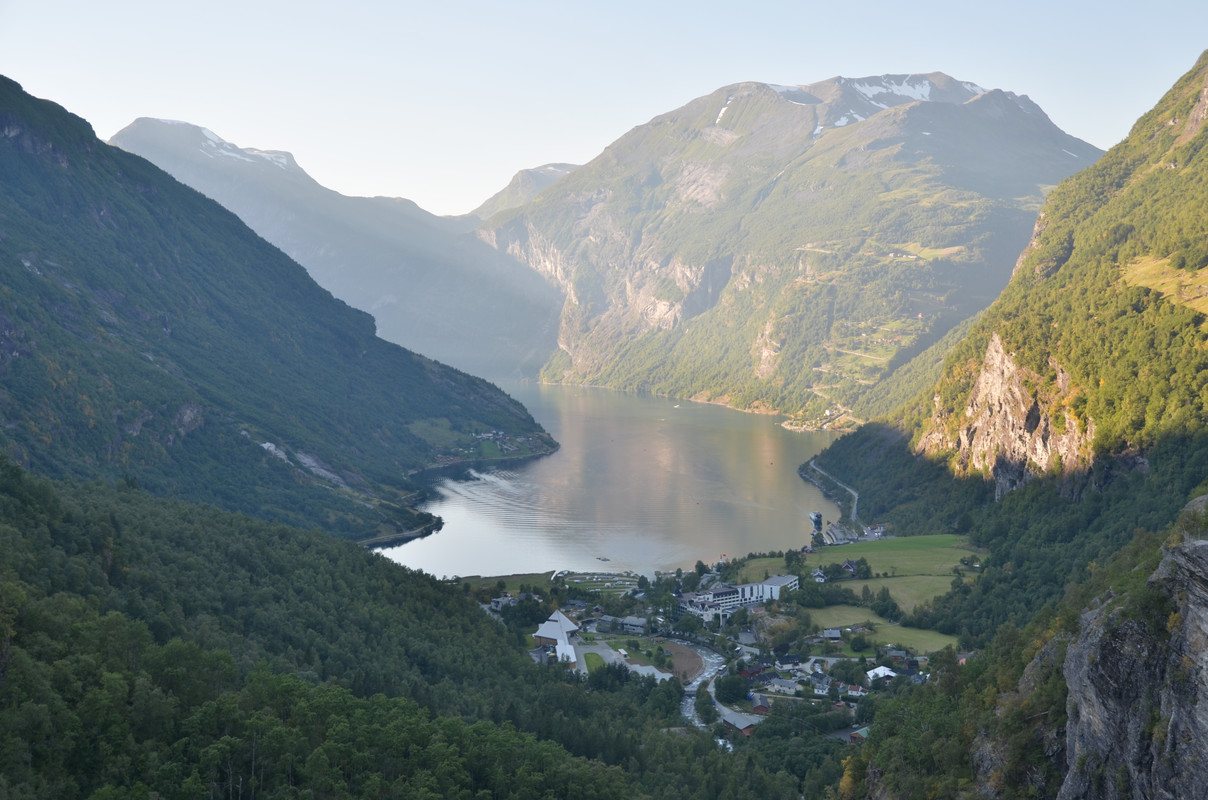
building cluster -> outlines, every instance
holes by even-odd
[[[733,585],[717,582],[700,591],[684,593],[681,597],[679,605],[681,612],[693,614],[708,623],[718,618],[723,624],[737,608],[753,606],[780,599],[783,592],[799,589],[799,578],[794,575],[775,575],[759,583]]]

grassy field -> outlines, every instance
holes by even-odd
[[[920,575],[847,581],[842,584],[860,596],[864,586],[868,586],[871,592],[875,594],[882,588],[888,588],[891,595],[903,610],[909,612],[922,602],[946,593],[950,587],[953,577],[950,573],[936,576]]]
[[[833,547],[826,547],[807,557],[807,564],[816,565],[840,562],[846,559],[856,560],[862,557],[868,561],[874,573],[887,573],[892,576],[928,576],[947,575],[950,581],[952,568],[957,566],[961,557],[975,554],[975,550],[968,545],[966,537],[948,534],[931,535],[881,539]]]
[[[838,605],[817,609],[808,609],[811,620],[821,628],[845,627],[864,622],[869,622],[879,627],[890,626],[890,622],[866,608],[849,605]]]
[[[1170,259],[1141,258],[1125,266],[1123,278],[1128,285],[1146,287],[1160,292],[1164,297],[1172,302],[1189,307],[1201,313],[1208,313],[1208,270],[1179,270],[1170,266]]]
[[[922,654],[934,653],[950,645],[955,649],[958,643],[957,637],[943,634],[933,631],[892,625],[878,628],[875,633],[869,636],[869,640],[878,644],[889,645],[895,645]]]
[[[598,573],[571,573],[563,576],[567,585],[605,594],[622,594],[637,587],[638,575],[627,573],[620,574],[614,573],[600,572]]]
[[[919,603],[945,593],[949,589],[953,576],[952,571],[962,557],[975,554],[965,537],[940,534],[875,540],[840,546],[822,548],[813,554],[807,554],[805,562],[809,569],[846,560],[866,559],[875,575],[886,574],[890,577],[859,581],[842,582],[859,595],[866,584],[874,593],[884,586],[904,610],[910,611]],[[767,575],[782,574],[785,570],[784,558],[756,558],[745,564],[740,574],[739,582],[759,582]]]
[[[605,662],[602,656],[597,653],[591,652],[584,653],[585,665],[589,673],[605,665]]]
[[[500,576],[462,576],[462,582],[470,584],[474,590],[484,586],[495,587],[501,580],[505,585],[505,590],[514,595],[518,594],[520,585],[526,585],[532,587],[540,594],[550,583],[553,571],[540,573],[519,574]]]
[[[876,615],[868,609],[856,606],[832,606],[822,609],[810,609],[811,620],[821,627],[846,627],[860,623],[872,623],[875,627],[875,632],[865,637],[871,642],[883,645],[895,645],[921,653],[929,653],[937,651],[948,645],[956,647],[958,638],[933,631],[898,626]],[[868,651],[863,655],[872,655]],[[860,655],[850,652],[849,655]]]

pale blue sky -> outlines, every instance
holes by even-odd
[[[141,115],[177,119],[202,125],[239,146],[287,150],[321,183],[347,194],[405,196],[436,213],[466,213],[504,185],[518,169],[554,161],[585,162],[629,129],[721,86],[746,80],[805,84],[830,77],[940,71],[966,81],[1028,95],[1064,130],[1103,148],[1115,144],[1208,47],[1208,1],[1174,0],[1129,4],[1130,12],[1109,1],[919,2],[629,2],[390,2],[386,0],[207,0],[0,0],[0,73],[88,120],[104,139]]]

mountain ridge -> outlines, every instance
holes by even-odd
[[[157,492],[301,524],[320,523],[345,536],[429,528],[436,520],[409,509],[423,494],[406,473],[479,451],[475,433],[498,428],[524,443],[514,453],[547,452],[554,444],[520,405],[493,386],[377,338],[372,317],[335,299],[299,267],[224,209],[142,159],[98,141],[87,123],[52,103],[34,99],[8,78],[0,81],[0,232],[0,313],[6,346],[0,360],[0,434],[6,452],[17,462],[52,477],[127,479]]]
[[[544,275],[565,292],[557,353],[542,374],[547,380],[593,383],[791,413],[819,421],[825,411],[845,413],[895,363],[925,348],[953,325],[987,305],[1004,285],[1048,186],[1098,157],[1100,151],[1061,132],[1026,98],[936,75],[882,77],[875,92],[873,79],[835,80],[789,88],[753,82],[731,84],[639,126],[526,205],[496,214],[478,230],[483,239]],[[860,357],[864,337],[890,330],[874,353]],[[923,94],[960,102],[917,100]],[[855,291],[859,287],[875,296],[866,302]]]
[[[438,218],[408,199],[349,197],[321,186],[286,152],[239,147],[192,123],[140,118],[110,138],[111,143],[151,160],[179,180],[224,204],[255,230],[305,267],[315,280],[343,300],[374,315],[381,337],[471,373],[502,380],[533,374],[555,344],[552,327],[558,302],[556,292],[530,271],[495,252],[467,233],[478,221],[475,217]]]

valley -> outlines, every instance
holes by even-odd
[[[0,797],[335,797],[832,798],[840,800],[1192,797],[1202,786],[1208,691],[1208,303],[1208,52],[1106,153],[1061,131],[1030,98],[936,73],[727,85],[634,127],[581,166],[558,162],[523,172],[469,216],[439,218],[400,198],[350,198],[321,187],[285,152],[240,148],[193,124],[142,118],[106,145],[86,121],[0,77],[0,756]]]

